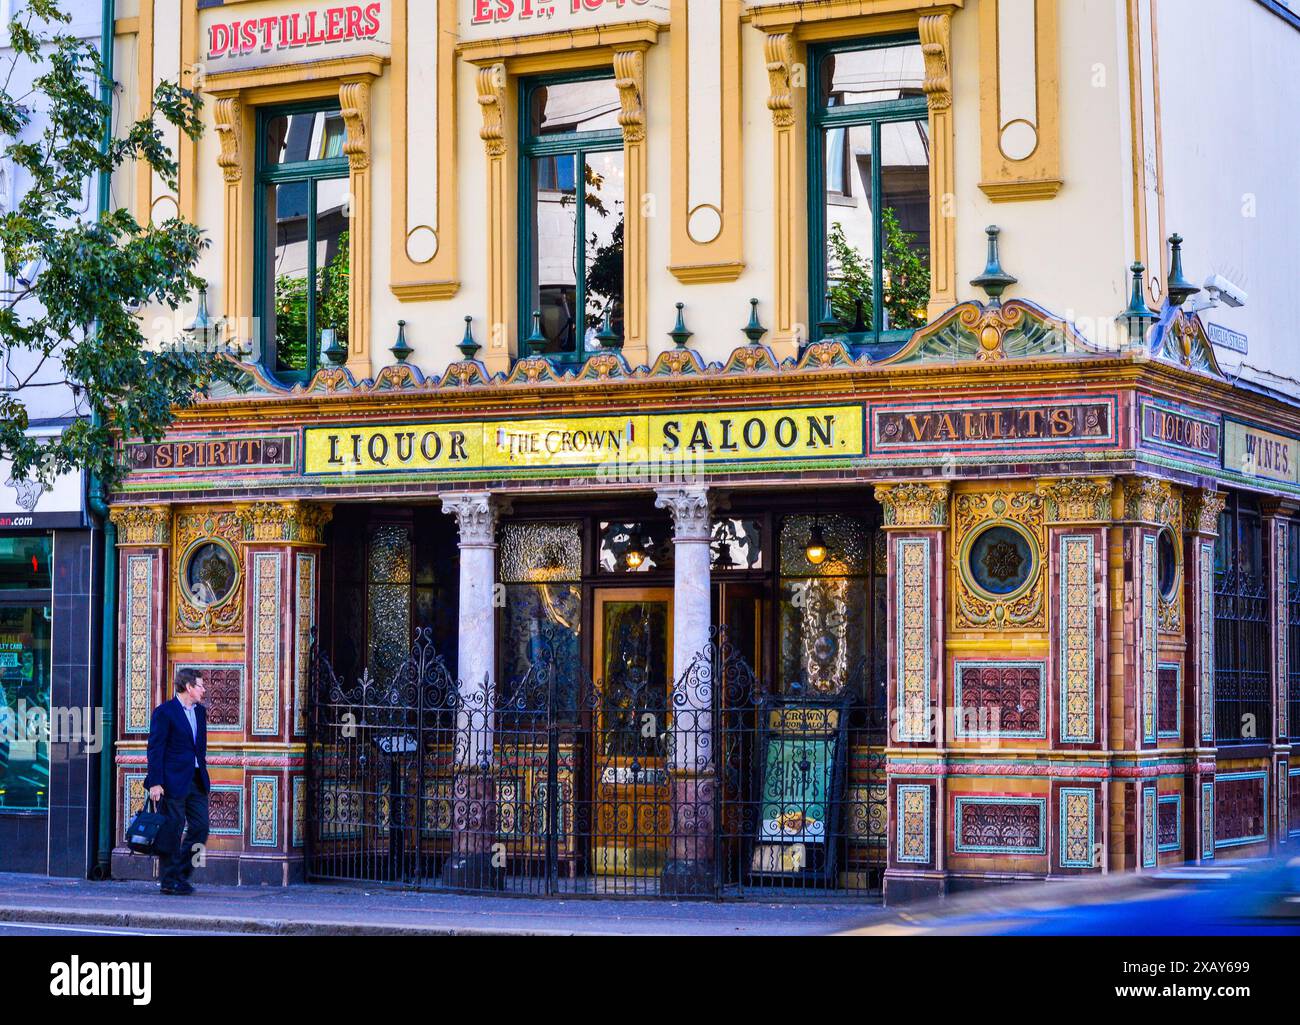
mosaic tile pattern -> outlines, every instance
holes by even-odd
[[[297,553],[295,557],[296,576],[295,599],[295,656],[294,735],[304,735],[306,731],[308,672],[310,655],[311,631],[315,625],[315,555],[311,553]]]
[[[957,661],[954,670],[955,736],[959,738],[1018,738],[1045,739],[1047,734],[1047,679],[1046,663],[1041,661]]]
[[[281,613],[281,554],[259,552],[254,555],[254,589],[253,593],[254,623],[252,658],[253,735],[273,735],[279,732],[279,685],[281,665],[280,623]]]
[[[1157,813],[1157,844],[1159,852],[1179,852],[1182,847],[1182,795],[1178,794],[1159,795]]]
[[[126,656],[126,670],[124,683],[126,718],[124,729],[127,734],[148,734],[152,710],[152,688],[154,673],[151,624],[154,595],[153,577],[154,555],[139,554],[127,556],[127,606],[125,612],[126,634],[124,641]]]
[[[1089,869],[1094,867],[1096,790],[1089,788],[1076,788],[1064,787],[1059,791],[1060,811],[1060,864],[1063,869]]]
[[[1142,539],[1142,592],[1141,681],[1142,738],[1145,743],[1155,743],[1157,739],[1157,677],[1158,635],[1157,540],[1155,535],[1146,534]]]
[[[1214,652],[1214,627],[1213,568],[1214,548],[1212,543],[1204,542],[1200,545],[1198,590],[1199,594],[1199,622],[1198,627],[1200,715],[1200,730],[1202,743],[1213,744],[1215,737],[1214,708],[1215,693],[1214,674],[1215,661]]]
[[[1177,663],[1160,663],[1158,667],[1157,684],[1157,734],[1159,738],[1177,738],[1181,736],[1181,714],[1182,710],[1181,695],[1181,666]]]
[[[1059,549],[1060,569],[1060,734],[1063,743],[1093,743],[1096,739],[1095,716],[1095,582],[1094,573],[1095,541],[1092,535],[1071,535],[1061,537]]]
[[[250,846],[276,847],[278,843],[279,779],[274,776],[253,776],[250,780],[252,807],[252,826],[250,838]]]
[[[1202,784],[1201,803],[1201,859],[1206,860],[1213,860],[1215,849],[1215,834],[1216,830],[1214,818],[1215,806],[1214,782],[1207,782]]]
[[[930,802],[930,786],[908,784],[896,786],[897,814],[897,844],[896,859],[899,863],[930,864],[931,858],[930,823],[931,819]]]
[[[931,661],[931,542],[929,538],[910,538],[898,541],[896,577],[896,614],[898,691],[897,696],[897,739],[906,742],[928,742],[932,739],[929,720]]]
[[[1141,794],[1142,834],[1141,845],[1143,867],[1154,867],[1157,863],[1157,791],[1154,786],[1142,787]]]
[[[1215,848],[1221,848],[1249,844],[1268,840],[1268,773],[1263,771],[1222,773],[1216,776],[1214,787]]]
[[[1047,831],[1046,827],[1047,799],[1042,797],[972,797],[956,797],[954,810],[955,828],[954,851],[960,854],[1037,855],[1046,854]]]

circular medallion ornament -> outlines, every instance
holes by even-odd
[[[195,546],[190,552],[183,569],[183,579],[190,601],[201,607],[218,604],[230,595],[236,585],[237,569],[234,557],[228,548],[220,543],[209,541]]]
[[[1005,525],[996,525],[985,529],[974,538],[968,547],[967,567],[970,578],[978,590],[995,599],[1002,599],[1021,591],[1030,581],[1036,569],[1036,559],[1034,549],[1028,537],[1015,528]]]

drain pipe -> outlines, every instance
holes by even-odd
[[[103,534],[103,595],[100,661],[100,716],[99,793],[95,862],[89,876],[98,880],[110,879],[113,841],[113,764],[115,725],[115,685],[117,597],[118,581],[117,527],[110,519],[102,482],[97,475],[92,475],[89,482],[87,501],[88,510],[101,526]],[[109,109],[101,139],[101,152],[107,153],[111,145],[113,129],[112,112],[114,77],[115,0],[102,0],[101,53],[101,100]],[[101,220],[110,208],[111,172],[101,170],[98,177],[97,198],[97,215]],[[97,412],[93,420],[96,428],[101,422]]]

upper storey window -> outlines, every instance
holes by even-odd
[[[348,231],[349,164],[344,149],[346,126],[338,106],[270,109],[260,112],[258,122],[255,311],[260,326],[264,366],[282,380],[308,380],[323,363],[325,350],[342,354],[348,344],[349,284]]]
[[[625,192],[623,136],[618,121],[620,103],[613,79],[607,73],[574,77],[524,80],[521,97],[520,238],[520,336],[533,339],[520,347],[531,354],[546,354],[562,360],[581,360],[600,348],[599,336],[607,332],[620,337],[623,333]],[[533,313],[540,314],[535,331]]]
[[[838,44],[813,51],[817,88],[810,91],[810,234],[812,308],[818,312],[817,338],[838,337],[855,346],[891,345],[925,323],[930,291],[930,137],[921,46],[918,40],[893,38],[864,43]]]

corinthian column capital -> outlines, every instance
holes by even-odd
[[[495,533],[500,516],[510,511],[510,501],[489,492],[466,492],[447,495],[442,498],[442,506],[444,513],[455,516],[460,533],[459,544],[460,548],[475,547],[496,547]]]
[[[674,541],[709,541],[711,537],[713,498],[707,487],[670,487],[656,490],[655,508],[668,509],[674,522]]]

